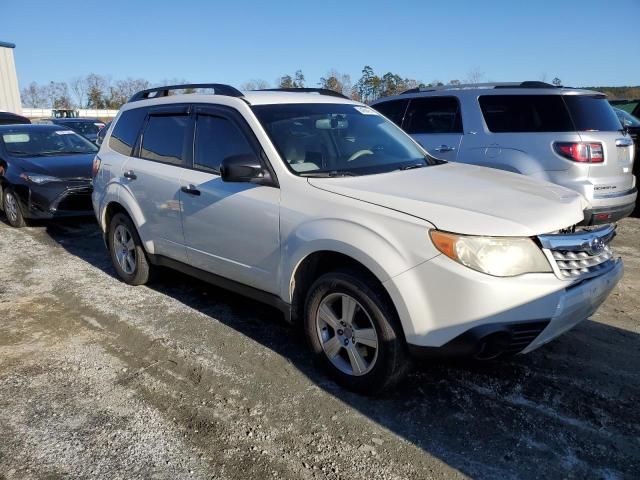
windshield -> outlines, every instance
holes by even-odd
[[[265,129],[279,153],[291,171],[301,176],[323,176],[360,175],[386,172],[402,168],[414,168],[439,163],[430,157],[394,124],[386,120],[375,111],[367,107],[347,104],[278,104],[272,105],[253,106],[253,110]]]
[[[74,130],[84,135],[95,135],[104,127],[104,123],[100,122],[70,122],[68,121],[60,124],[64,126]]]
[[[38,156],[70,154],[88,154],[97,152],[97,147],[83,137],[70,130],[37,129],[27,129],[13,128],[9,130],[3,130],[0,137],[8,153],[20,156]]]
[[[635,117],[629,113],[623,110],[618,108],[613,108],[620,121],[624,127],[640,127],[640,120]]]

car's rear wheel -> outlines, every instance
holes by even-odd
[[[2,203],[5,214],[10,225],[16,228],[20,228],[26,226],[26,222],[20,208],[17,197],[13,191],[9,189],[5,189],[3,193],[3,201]]]
[[[121,213],[117,213],[112,219],[109,226],[108,241],[109,248],[113,265],[119,277],[125,282],[131,285],[141,285],[147,283],[151,277],[152,267],[148,260],[135,226],[129,217]]]
[[[366,276],[354,271],[340,271],[324,274],[312,285],[307,296],[304,322],[306,336],[316,358],[339,384],[351,390],[365,394],[375,394],[390,388],[401,380],[409,369],[409,361],[402,331],[393,307],[377,285]]]

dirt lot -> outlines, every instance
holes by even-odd
[[[92,222],[68,222],[62,225],[43,224],[18,231],[0,223],[0,479],[108,478],[328,479],[497,478],[640,478],[640,218],[621,222],[615,246],[626,262],[626,276],[598,314],[553,343],[529,355],[487,365],[439,364],[423,366],[398,390],[380,399],[367,399],[344,391],[325,379],[309,361],[300,335],[283,322],[278,312],[175,273],[167,273],[151,287],[128,287],[116,280],[97,228]]]

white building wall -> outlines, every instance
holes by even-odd
[[[114,118],[117,114],[119,110],[93,109],[79,109],[78,114],[80,118]],[[52,109],[48,108],[41,109],[39,108],[23,108],[22,113],[24,116],[31,119],[48,118],[52,118]]]
[[[22,114],[21,102],[13,52],[15,46],[4,42],[0,42],[0,111],[7,111],[19,114]]]

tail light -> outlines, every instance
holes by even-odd
[[[97,156],[96,156],[93,161],[92,166],[92,178],[96,179],[95,178],[97,175],[100,168],[101,163],[101,159]]]
[[[554,150],[563,157],[576,162],[583,163],[600,163],[604,162],[604,153],[602,143],[566,142],[556,142],[554,145]]]

